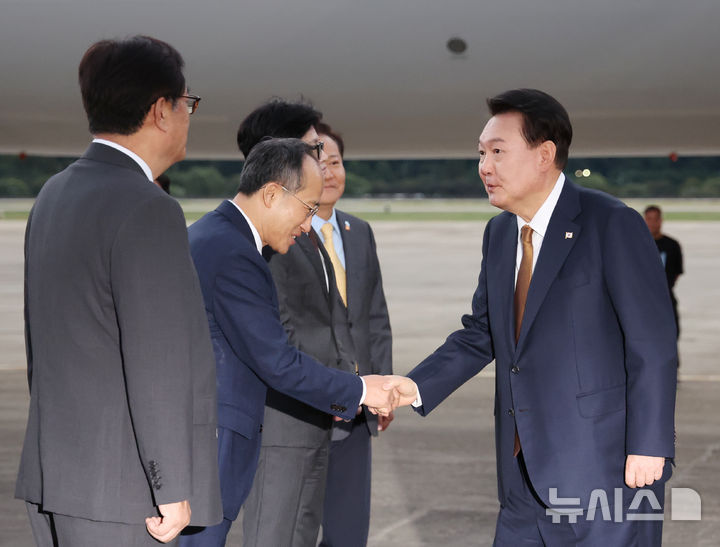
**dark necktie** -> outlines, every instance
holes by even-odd
[[[533,251],[532,242],[532,228],[526,224],[521,228],[522,257],[518,273],[515,291],[514,302],[515,326],[515,337],[516,345],[519,338],[528,293],[532,274]],[[521,449],[519,437],[516,429],[515,434],[513,454],[516,458]]]
[[[326,250],[325,253],[320,249],[320,241],[318,236],[314,229],[311,229],[307,234],[310,240],[314,247],[318,252],[321,262],[321,266],[324,273],[324,285],[323,285],[326,289],[326,295],[329,291],[329,284],[328,273],[332,268],[332,264],[326,258]]]

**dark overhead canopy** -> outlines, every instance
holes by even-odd
[[[474,157],[478,136],[486,119],[485,97],[512,87],[536,87],[555,95],[569,110],[576,131],[572,155],[618,155],[717,154],[720,150],[720,42],[718,35],[720,4],[717,0],[603,0],[507,0],[492,3],[475,0],[331,0],[240,2],[229,0],[4,0],[0,20],[0,68],[3,84],[0,105],[0,153],[77,155],[89,140],[77,86],[77,65],[85,49],[97,39],[142,33],[154,35],[175,45],[186,59],[189,86],[204,99],[192,120],[188,156],[199,158],[238,158],[234,135],[239,121],[253,108],[271,96],[311,99],[345,138],[349,157]],[[453,37],[465,41],[465,52],[453,53],[448,46]]]

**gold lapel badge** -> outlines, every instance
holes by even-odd
[[[346,231],[350,231],[350,223],[348,221],[344,221],[344,228]]]
[[[573,237],[573,232],[565,232],[565,239],[572,239]]]

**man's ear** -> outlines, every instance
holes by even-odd
[[[173,107],[172,101],[165,98],[166,97],[161,97],[152,105],[148,115],[151,119],[153,124],[159,129],[164,132],[169,131],[169,117]]]
[[[539,167],[544,171],[555,167],[555,159],[557,150],[555,143],[549,140],[547,140],[539,145]]]
[[[279,184],[271,181],[265,184],[260,190],[262,193],[263,203],[267,208],[271,208],[279,199],[281,197],[282,191]]]

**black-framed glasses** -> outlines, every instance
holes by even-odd
[[[185,98],[188,112],[189,115],[191,115],[197,110],[201,97],[194,95],[186,94],[179,97],[181,98]]]
[[[318,161],[320,161],[322,150],[323,152],[324,146],[324,142],[322,141],[317,141],[314,145],[310,145],[311,149],[315,152]]]
[[[289,190],[284,186],[281,185],[281,188],[300,202],[308,211],[307,216],[306,214],[306,219],[311,217],[315,215],[319,209],[319,205],[312,206],[307,203],[301,199],[294,193]]]

